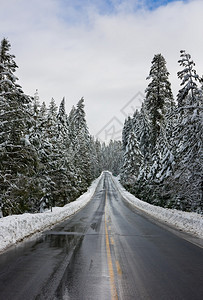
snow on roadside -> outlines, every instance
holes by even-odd
[[[33,214],[27,213],[20,215],[14,215],[5,217],[0,219],[0,251],[2,251],[14,244],[35,233],[42,231],[51,226],[57,223],[74,214],[88,203],[93,195],[95,191],[99,181],[102,175],[100,177],[93,181],[92,185],[89,188],[87,192],[82,195],[75,201],[68,204],[63,207],[54,207],[52,212],[48,211],[43,213],[39,213]]]
[[[113,179],[117,186],[124,199],[139,209],[155,218],[170,225],[174,226],[180,230],[196,236],[200,238],[203,238],[203,216],[199,214],[191,212],[184,212],[179,210],[173,209],[162,208],[162,207],[152,205],[146,202],[140,200],[127,191],[125,189],[120,183],[118,179],[114,177]]]
[[[70,203],[63,207],[54,207],[52,212],[48,211],[44,213],[14,215],[0,218],[0,252],[12,245],[35,233],[40,232],[74,214],[89,202],[95,191],[102,174],[95,180],[90,187],[87,192],[82,195],[75,201]],[[157,219],[167,223],[183,231],[194,235],[203,239],[203,216],[196,213],[185,212],[173,209],[168,209],[155,206],[140,200],[125,190],[120,183],[117,178],[113,177],[115,183],[123,197],[134,206]]]

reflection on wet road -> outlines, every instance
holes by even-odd
[[[51,230],[44,232],[40,237],[20,244],[16,247],[0,255],[0,299],[24,299],[73,299],[77,300],[82,299],[104,300],[119,299],[203,299],[203,282],[202,278],[203,262],[203,250],[187,241],[182,239],[147,219],[127,206],[120,195],[110,174],[106,171],[100,181],[94,196],[87,206],[72,217],[56,226]]]

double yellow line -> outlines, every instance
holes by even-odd
[[[112,259],[110,247],[109,237],[107,223],[107,193],[106,191],[105,198],[105,228],[106,246],[107,256],[108,266],[110,278],[111,295],[111,299],[114,300],[118,300],[118,296],[115,282],[115,278],[114,273]],[[120,266],[118,261],[116,261],[116,266],[118,274],[120,275],[122,274]],[[113,238],[111,236],[111,244],[114,244]]]

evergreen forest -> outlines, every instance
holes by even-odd
[[[61,206],[73,201],[86,191],[93,179],[97,178],[103,170],[109,170],[116,176],[120,175],[120,180],[124,187],[139,198],[152,204],[170,208],[201,213],[203,209],[203,153],[202,149],[203,131],[203,79],[195,72],[195,65],[189,54],[182,50],[179,62],[181,71],[177,72],[181,87],[175,100],[173,96],[165,59],[161,54],[154,55],[148,78],[149,83],[146,89],[146,95],[140,110],[135,111],[134,116],[126,118],[123,129],[122,141],[112,141],[107,145],[95,139],[90,133],[87,125],[83,98],[82,97],[67,115],[65,108],[65,98],[62,99],[59,108],[52,97],[48,107],[45,103],[40,101],[38,91],[32,97],[24,93],[15,74],[18,67],[15,61],[15,56],[9,53],[11,46],[8,40],[4,38],[1,42],[0,49],[0,208],[3,216],[28,212],[33,213],[43,211],[46,207]]]

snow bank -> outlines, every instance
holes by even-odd
[[[33,234],[42,231],[51,226],[61,221],[74,214],[79,210],[85,206],[91,199],[95,191],[99,181],[102,175],[94,181],[90,187],[87,192],[82,195],[75,201],[68,204],[63,207],[54,207],[52,212],[48,211],[48,212],[32,214],[27,213],[20,215],[14,215],[5,217],[0,219],[0,252],[13,244],[14,244]]]
[[[118,180],[118,178],[114,178],[114,181],[118,189],[125,200],[144,212],[151,216],[168,224],[174,226],[178,229],[196,236],[200,238],[203,238],[203,216],[199,214],[191,212],[184,212],[179,210],[173,209],[169,209],[156,206],[150,204],[146,202],[140,200],[125,190]]]

